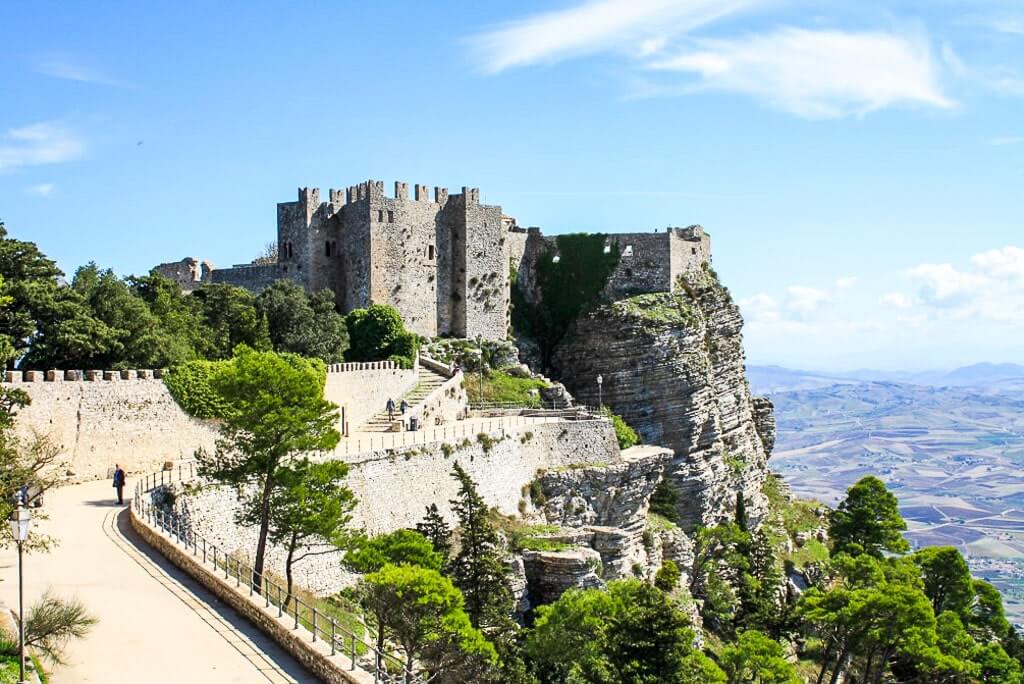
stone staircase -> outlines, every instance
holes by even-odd
[[[407,418],[411,415],[418,415],[416,410],[423,401],[436,389],[447,382],[449,378],[426,367],[421,364],[419,371],[419,383],[406,395],[393,397],[395,404],[394,421],[399,421]],[[382,410],[358,428],[358,432],[387,432],[392,431],[392,423],[389,419],[387,410]],[[410,405],[403,418],[400,409],[401,403],[403,399]]]

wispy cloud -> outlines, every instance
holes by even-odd
[[[55,78],[80,82],[104,85],[124,85],[101,70],[87,64],[79,58],[64,54],[50,54],[38,60],[34,68],[37,73]]]
[[[51,195],[56,188],[54,184],[50,183],[43,183],[30,186],[25,190],[28,194],[40,197],[47,197]]]
[[[79,158],[85,153],[85,144],[65,125],[54,122],[41,122],[30,125],[7,130],[0,138],[0,172],[11,171],[17,168],[61,163]]]
[[[765,0],[590,0],[571,8],[539,14],[505,24],[471,38],[470,43],[481,71],[495,73],[508,69],[603,52],[617,51],[641,57],[651,55],[665,46],[667,39],[752,7],[765,4]]]
[[[1024,136],[1002,136],[989,139],[989,144],[996,146],[1000,146],[1015,145],[1024,143]]]
[[[694,41],[694,47],[669,58],[652,61],[647,67],[656,70],[694,74],[700,78],[694,89],[718,90],[750,95],[780,109],[808,118],[831,118],[865,113],[895,105],[916,105],[947,109],[956,104],[944,94],[940,81],[940,70],[925,39],[886,33],[855,33],[832,30],[812,30],[784,28],[768,34],[748,36],[742,39]]]
[[[853,276],[846,276],[838,278],[835,282],[835,286],[837,290],[845,290],[853,287],[857,282],[858,278]]]

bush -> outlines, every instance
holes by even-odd
[[[390,305],[374,304],[367,308],[354,310],[346,316],[345,323],[348,330],[350,348],[346,353],[346,360],[360,362],[394,360],[404,367],[411,367],[419,344],[419,337],[405,329],[400,313]]]
[[[475,373],[468,374],[466,378],[466,388],[468,396],[471,402],[492,402],[536,408],[540,406],[539,390],[547,386],[544,381],[533,378],[520,378],[501,371],[492,371],[485,374],[482,381],[479,375]]]
[[[649,512],[662,517],[674,524],[678,523],[678,512],[677,508],[678,498],[678,494],[668,481],[663,479],[658,485],[651,497]]]
[[[635,430],[628,425],[621,416],[613,413],[605,407],[604,414],[611,419],[618,443],[620,449],[627,449],[639,443],[639,437]]]
[[[662,565],[656,574],[654,582],[655,586],[665,592],[671,592],[677,587],[681,578],[681,572],[677,564],[671,560],[664,560]]]
[[[183,363],[173,367],[164,374],[163,380],[173,398],[185,412],[197,418],[211,419],[223,416],[225,405],[211,388],[210,381],[214,373],[226,362],[197,360]]]

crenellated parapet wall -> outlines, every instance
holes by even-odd
[[[106,382],[162,379],[163,369],[117,370],[68,370],[52,369],[47,371],[33,370],[9,370],[4,373],[3,382],[14,384],[48,382]]]

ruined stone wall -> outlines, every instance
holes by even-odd
[[[290,273],[283,272],[279,265],[245,265],[222,269],[215,269],[211,276],[211,282],[217,284],[227,284],[243,288],[255,293],[262,291],[278,280],[289,278],[296,279],[300,273],[294,270]],[[300,283],[304,284],[300,279]]]
[[[200,261],[193,257],[186,257],[180,261],[161,264],[154,267],[151,271],[171,280],[177,284],[185,291],[191,291],[210,281],[214,266],[208,261]]]
[[[671,285],[675,287],[678,277],[687,273],[698,271],[711,262],[710,236],[705,232],[701,226],[691,226],[686,228],[673,228],[669,230],[671,277]]]
[[[376,414],[385,409],[388,398],[393,398],[397,404],[402,396],[413,389],[419,380],[418,367],[413,369],[367,369],[343,371],[328,370],[323,397],[341,407],[339,431],[343,434],[358,430],[360,426]],[[376,364],[345,364],[343,365],[371,366]]]
[[[617,245],[621,255],[618,266],[609,279],[604,292],[609,299],[614,300],[642,293],[671,291],[672,286],[671,250],[668,233],[662,232],[648,233],[617,234],[608,236],[608,242]]]
[[[112,472],[115,463],[120,463],[130,474],[158,470],[164,462],[192,457],[197,448],[212,449],[217,433],[212,424],[192,418],[182,411],[160,379],[121,379],[121,373],[106,372],[107,380],[77,380],[43,381],[41,373],[29,371],[24,376],[37,379],[31,382],[10,383],[28,392],[32,404],[18,412],[15,425],[16,434],[29,439],[35,432],[49,437],[58,448],[63,474],[74,480],[105,478]],[[21,372],[9,372],[9,376],[17,377]],[[130,376],[136,371],[123,371]]]

